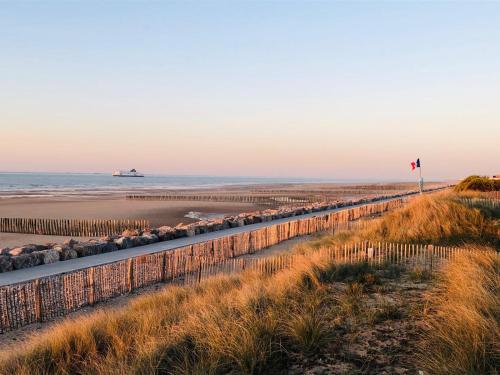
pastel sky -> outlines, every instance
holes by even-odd
[[[412,179],[409,162],[420,156],[426,179],[462,177],[471,173],[500,173],[500,2],[299,2],[213,1],[193,2],[17,2],[0,2],[0,171],[50,171],[105,172],[133,167],[148,173],[214,175],[323,177],[327,178]]]

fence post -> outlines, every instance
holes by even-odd
[[[94,267],[90,267],[89,270],[89,288],[88,301],[89,305],[94,305],[95,301],[95,287],[94,274],[95,272]]]
[[[166,262],[167,252],[165,251],[163,252],[162,261],[161,278],[161,282],[165,282],[166,278]]]
[[[128,290],[130,293],[133,289],[134,275],[133,261],[133,258],[129,258],[128,261],[128,271],[127,284]]]
[[[430,262],[430,273],[432,273],[433,269],[433,254],[434,246],[432,245],[428,245],[428,251]]]
[[[41,292],[40,279],[36,279],[35,282],[35,313],[36,319],[38,322],[42,322],[42,299]]]
[[[201,258],[198,258],[199,263],[198,270],[198,285],[201,281],[202,269],[202,263]]]

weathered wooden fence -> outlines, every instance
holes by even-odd
[[[466,248],[450,247],[404,243],[393,243],[364,241],[364,242],[347,244],[343,246],[333,247],[324,247],[310,253],[338,264],[366,262],[374,266],[390,264],[400,265],[406,268],[419,269],[431,272],[437,270],[447,261],[463,253],[476,251]],[[192,270],[172,278],[171,282],[182,285],[193,285],[217,275],[231,275],[247,270],[254,270],[268,275],[286,269],[292,268],[298,261],[302,263],[305,254],[284,254],[265,258],[239,258],[225,259],[217,264],[205,258],[195,258],[186,264],[186,269]]]
[[[460,201],[470,207],[487,207],[493,209],[499,209],[500,207],[500,199],[492,198],[460,198]]]
[[[317,198],[313,196],[299,196],[277,195],[235,195],[225,194],[215,195],[203,194],[199,195],[187,194],[163,194],[161,195],[127,195],[125,199],[132,200],[161,201],[201,201],[224,202],[253,203],[263,205],[279,205],[288,204],[311,203],[317,201]]]
[[[143,229],[149,227],[149,221],[142,219],[138,220],[108,219],[56,219],[34,218],[0,218],[0,232],[13,233],[19,233],[45,235],[76,236],[103,236],[121,233],[126,229]]]
[[[103,301],[145,286],[160,282],[170,282],[195,277],[198,281],[210,274],[210,267],[214,270],[223,266],[236,268],[240,261],[232,263],[227,260],[246,254],[252,254],[289,239],[322,231],[343,230],[345,226],[340,224],[381,213],[402,206],[406,199],[398,199],[389,201],[375,203],[326,214],[276,224],[256,230],[223,237],[171,250],[158,252],[66,273],[6,286],[0,287],[0,332],[11,330],[31,323],[50,320],[59,316],[63,316],[84,306]],[[348,254],[358,253],[357,247]]]

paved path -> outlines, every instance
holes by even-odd
[[[300,219],[310,218],[316,216],[323,216],[331,213],[349,209],[355,207],[367,205],[371,203],[365,203],[307,214],[239,227],[198,235],[191,237],[185,237],[127,249],[80,258],[27,268],[4,273],[0,273],[0,286],[2,286],[24,282],[35,279],[51,276],[57,274],[66,273],[81,269],[127,259],[129,258],[177,248],[219,238],[241,233],[248,232],[270,226]],[[377,203],[397,199],[399,198],[389,198],[372,203]]]

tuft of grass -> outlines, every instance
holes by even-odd
[[[420,282],[418,283],[429,281],[432,277],[432,273],[427,270],[423,269],[419,267],[416,267],[409,272],[409,277],[411,281],[416,282]]]
[[[375,309],[373,320],[374,323],[378,323],[389,320],[398,320],[403,318],[404,316],[403,312],[400,307],[393,303],[390,303],[386,301],[382,301]]]
[[[498,374],[500,370],[500,364],[498,354],[500,350],[500,262],[497,252],[481,249],[482,251],[471,254],[463,254],[448,265],[444,270],[440,281],[441,291],[433,295],[430,302],[436,310],[435,314],[428,315],[426,332],[422,339],[419,356],[421,366],[431,374]]]
[[[362,284],[355,282],[347,285],[347,286],[343,293],[337,299],[339,304],[340,310],[344,314],[348,316],[355,317],[359,314],[363,306],[362,300],[364,293],[364,288]]]
[[[325,310],[321,308],[322,299],[315,295],[312,299],[303,305],[296,311],[292,312],[287,319],[286,326],[286,333],[305,355],[311,355],[319,349],[330,340],[331,336],[329,332],[327,314]]]

